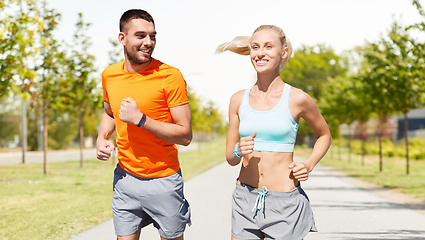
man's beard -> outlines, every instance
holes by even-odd
[[[138,54],[138,51],[133,52],[131,53],[125,48],[124,47],[124,51],[127,57],[127,58],[132,65],[139,65],[147,63],[151,60],[151,57],[140,57],[136,54]]]

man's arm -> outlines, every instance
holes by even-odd
[[[111,155],[112,152],[115,151],[115,146],[113,142],[108,140],[112,133],[114,132],[115,128],[115,122],[113,116],[112,110],[110,106],[110,104],[105,101],[104,104],[104,111],[102,115],[101,120],[99,127],[98,137],[96,142],[97,154],[97,158],[100,160],[104,160],[104,161],[108,160]]]
[[[178,144],[186,146],[189,145],[192,139],[191,113],[189,104],[185,104],[176,107],[170,108],[170,112],[172,117],[174,121],[173,123],[168,123],[160,122],[146,116],[146,120],[144,122],[141,127],[147,130],[163,140],[171,143]],[[143,115],[138,107],[136,102],[130,98],[125,98],[121,104],[119,118],[124,122],[131,124],[138,125]]]

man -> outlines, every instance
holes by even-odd
[[[115,148],[114,143],[108,140],[116,127],[117,133],[118,163],[114,173],[112,209],[115,229],[118,239],[139,239],[142,228],[152,223],[157,228],[162,239],[182,239],[186,224],[190,224],[190,207],[183,194],[183,183],[175,144],[189,145],[192,139],[191,114],[187,96],[186,83],[178,69],[165,64],[153,58],[152,54],[156,43],[156,34],[154,22],[150,14],[145,11],[132,9],[124,13],[120,20],[120,31],[118,38],[124,49],[125,61],[107,67],[102,74],[102,78],[104,105],[104,112],[101,119],[97,141],[97,158],[101,160],[108,160]]]

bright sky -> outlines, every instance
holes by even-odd
[[[215,54],[216,47],[222,43],[229,41],[237,36],[250,35],[261,24],[272,24],[281,27],[291,41],[295,50],[304,45],[313,46],[321,43],[330,46],[338,53],[364,44],[366,40],[372,42],[378,40],[380,34],[385,34],[390,27],[393,19],[401,19],[405,25],[425,21],[418,13],[410,0],[267,0],[216,0],[210,1],[188,0],[125,0],[121,1],[111,0],[75,0],[69,1],[47,0],[48,8],[53,8],[62,14],[59,36],[67,42],[71,42],[79,11],[83,13],[85,22],[91,23],[90,34],[93,45],[90,51],[96,56],[99,73],[106,67],[109,61],[108,52],[112,47],[108,39],[117,39],[119,18],[128,9],[140,8],[149,12],[154,17],[157,33],[157,44],[153,54],[154,58],[180,69],[190,87],[205,101],[211,100],[219,107],[223,114],[227,115],[229,101],[232,94],[255,83],[256,74],[247,56],[240,56],[233,53]],[[425,0],[420,0],[421,4],[425,7]]]

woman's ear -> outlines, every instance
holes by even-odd
[[[283,51],[282,52],[281,58],[284,59],[288,57],[287,54],[288,56],[288,47],[284,47]]]

